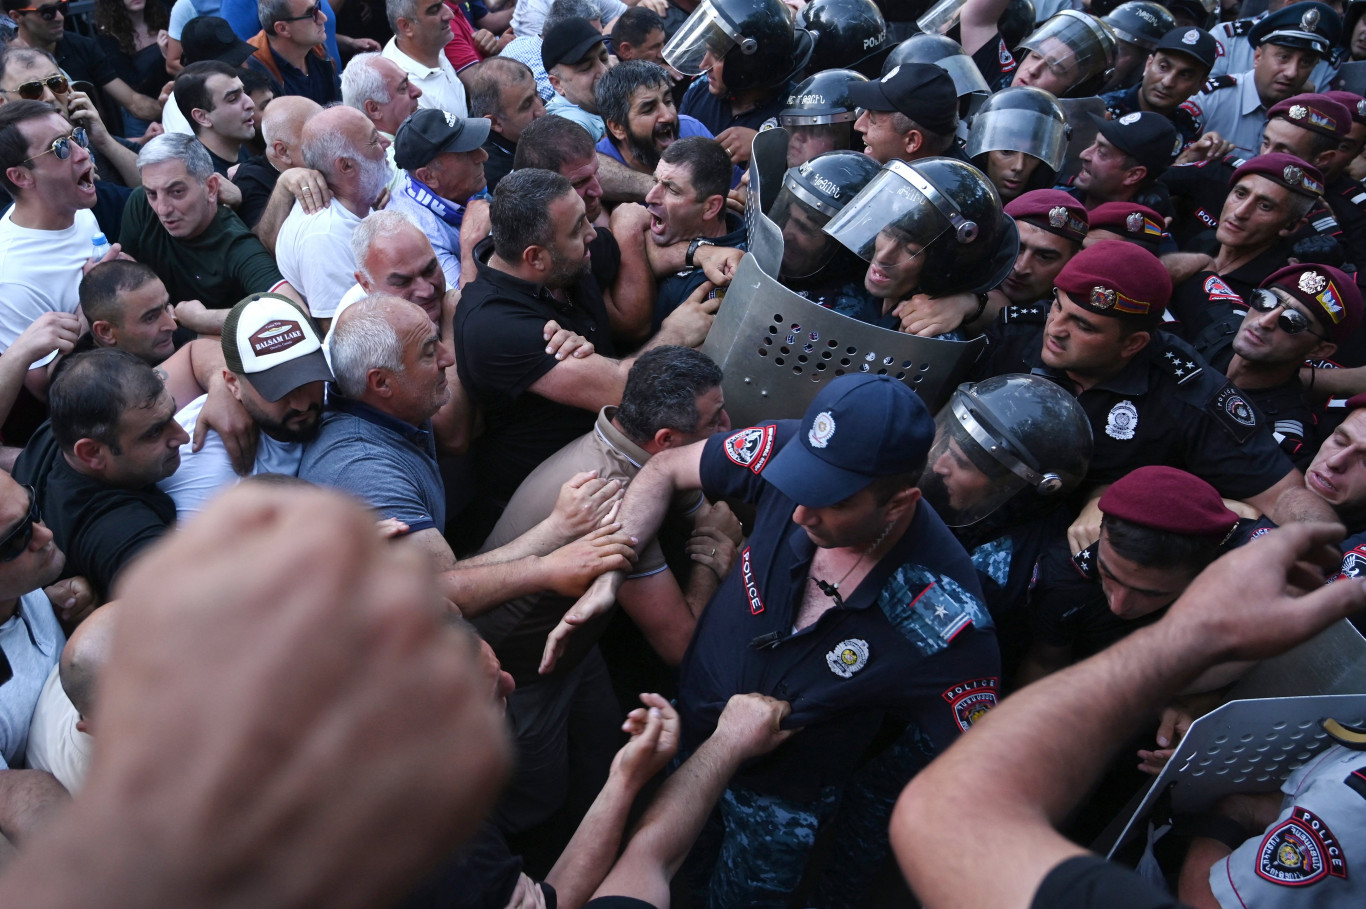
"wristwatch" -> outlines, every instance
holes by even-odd
[[[714,246],[718,245],[714,241],[701,237],[692,240],[688,248],[685,259],[685,266],[690,269],[696,267],[694,259],[696,253],[699,248],[703,246]]]

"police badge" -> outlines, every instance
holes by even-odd
[[[1305,118],[1308,112],[1307,108],[1305,106],[1296,104],[1291,106],[1288,112],[1289,116],[1292,120],[1301,120]]]
[[[1118,122],[1122,125],[1131,125],[1140,119],[1140,112],[1133,112],[1119,118]]]
[[[1198,43],[1200,32],[1196,29],[1189,29],[1183,36],[1181,40],[1184,45],[1192,46]]]
[[[1117,440],[1132,440],[1135,435],[1138,418],[1138,412],[1136,407],[1130,400],[1123,400],[1114,405],[1107,416],[1106,434]]]
[[[1115,290],[1099,286],[1093,286],[1090,296],[1090,303],[1093,308],[1101,310],[1107,310],[1112,308],[1115,304],[1117,296]]]
[[[1068,212],[1066,206],[1057,206],[1050,209],[1048,216],[1050,226],[1055,229],[1061,229],[1066,226],[1068,218]]]
[[[833,436],[836,426],[832,416],[828,411],[819,413],[813,420],[811,428],[808,434],[808,441],[812,447],[824,449]]]
[[[848,639],[838,644],[826,656],[827,665],[833,673],[842,678],[850,678],[867,664],[870,652],[868,643],[860,639]]]
[[[1300,276],[1298,280],[1298,286],[1301,291],[1308,294],[1318,294],[1322,292],[1326,286],[1327,282],[1325,278],[1317,272],[1311,271],[1307,271]]]
[[[1302,16],[1300,22],[1300,28],[1302,31],[1315,32],[1320,20],[1320,13],[1314,9],[1308,9]]]

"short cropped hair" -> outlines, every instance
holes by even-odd
[[[1207,537],[1190,536],[1155,529],[1110,515],[1102,515],[1102,527],[1110,548],[1118,555],[1140,566],[1173,568],[1185,571],[1193,576],[1201,571],[1220,555],[1220,540]]]
[[[504,85],[511,85],[535,78],[531,69],[522,62],[506,57],[494,56],[463,70],[460,75],[467,91],[467,105],[470,117],[506,116],[507,112],[502,109],[502,89]]]
[[[82,279],[79,286],[79,302],[86,319],[91,324],[100,321],[121,325],[123,315],[120,304],[121,294],[135,291],[158,277],[147,264],[127,259],[113,259],[94,266]]]
[[[532,246],[548,247],[553,239],[554,227],[550,214],[550,203],[575,192],[569,180],[555,172],[537,168],[519,168],[509,173],[497,186],[490,209],[491,232],[495,253],[504,261],[518,261],[525,250]]]
[[[163,133],[147,142],[138,155],[137,164],[140,171],[146,167],[174,160],[183,161],[188,175],[201,184],[205,183],[215,172],[209,152],[201,142],[193,136],[176,133]]]
[[[636,359],[629,372],[616,418],[625,434],[634,441],[642,445],[652,439],[660,429],[670,429],[687,433],[695,432],[700,417],[696,405],[696,397],[720,385],[723,371],[709,357],[694,349],[677,346],[659,346],[649,350]]]
[[[359,399],[366,390],[368,373],[373,369],[385,369],[398,373],[403,372],[403,355],[402,342],[380,308],[379,299],[382,295],[371,295],[351,305],[334,323],[329,349],[331,365],[337,388],[348,398]]]
[[[624,43],[634,45],[642,44],[653,31],[665,29],[664,21],[652,10],[641,6],[635,6],[629,8],[619,16],[613,25],[611,32],[613,46],[618,47]]]
[[[568,163],[584,160],[596,154],[595,144],[590,133],[582,126],[566,118],[554,116],[546,116],[535,120],[523,130],[518,140],[514,161],[514,169],[534,168],[558,172]]]
[[[20,191],[8,176],[8,169],[21,166],[31,167],[28,140],[18,128],[21,123],[48,117],[56,113],[53,108],[44,102],[33,100],[19,100],[0,105],[0,184],[13,196]]]
[[[678,139],[666,148],[661,156],[661,161],[671,165],[687,165],[698,202],[715,195],[726,196],[731,186],[733,166],[725,148],[716,140],[699,136]]]
[[[197,109],[212,111],[215,106],[213,96],[207,88],[207,80],[214,75],[221,75],[233,78],[238,77],[238,71],[233,67],[219,60],[206,60],[190,64],[183,69],[175,79],[174,92],[176,102],[182,114],[196,132],[200,128],[193,116],[193,111]]]
[[[421,230],[413,219],[402,211],[395,209],[385,209],[369,213],[353,231],[350,238],[350,246],[357,269],[369,280],[374,280],[374,276],[370,274],[365,264],[369,251],[378,240],[400,233],[405,229]]]
[[[122,415],[130,410],[152,408],[164,392],[164,382],[154,369],[132,354],[118,349],[107,348],[82,353],[67,359],[49,387],[49,416],[54,439],[64,452],[71,453],[79,439],[88,438],[106,445],[116,455],[122,453],[118,443]]]

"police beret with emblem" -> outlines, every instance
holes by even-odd
[[[1271,153],[1249,159],[1235,169],[1229,185],[1235,184],[1248,175],[1259,175],[1302,195],[1321,197],[1324,191],[1323,177],[1317,168],[1292,155],[1284,153]]]
[[[946,70],[935,64],[911,62],[896,66],[877,80],[850,84],[849,97],[856,106],[875,111],[897,111],[936,134],[952,133],[957,125],[958,97],[953,79]]]
[[[1353,120],[1358,123],[1366,124],[1366,97],[1345,90],[1335,90],[1322,93],[1327,97],[1331,98],[1344,106],[1349,112]]]
[[[1176,28],[1166,33],[1156,46],[1155,50],[1183,54],[1194,59],[1207,70],[1212,69],[1219,55],[1218,44],[1215,38],[1207,32],[1190,26]]]
[[[1097,506],[1105,516],[1116,518],[1156,530],[1187,536],[1224,539],[1238,522],[1238,516],[1225,506],[1219,492],[1206,481],[1188,472],[1166,466],[1147,466],[1136,469],[1112,484],[1100,498]],[[1249,406],[1239,397],[1242,406]]]
[[[1360,393],[1348,399],[1345,403],[1345,409],[1349,412],[1366,407],[1366,393]]]
[[[1264,43],[1269,43],[1314,51],[1321,56],[1326,55],[1332,47],[1340,42],[1342,34],[1342,20],[1336,11],[1326,4],[1317,2],[1295,3],[1269,15],[1251,29],[1248,35],[1249,42],[1254,49]]]
[[[1004,212],[1018,221],[1023,221],[1047,231],[1079,243],[1083,241],[1088,231],[1089,220],[1087,210],[1079,200],[1064,191],[1052,189],[1038,189],[1021,194],[1005,206]]]
[[[1095,114],[1090,114],[1099,131],[1111,144],[1148,169],[1147,179],[1152,181],[1163,174],[1180,152],[1181,142],[1175,127],[1167,117],[1157,112],[1131,112],[1117,120],[1108,120]]]
[[[1137,245],[1120,241],[1102,241],[1091,246],[1073,257],[1061,270],[1054,282],[1057,289],[1066,293],[1075,305],[1097,314],[1138,321],[1150,326],[1158,320],[1170,300],[1173,287],[1169,273],[1155,255]]]
[[[1163,239],[1168,236],[1164,218],[1151,208],[1131,202],[1109,202],[1098,206],[1089,212],[1092,231],[1101,230],[1109,231],[1128,241],[1135,242],[1155,255]]]
[[[1273,273],[1260,284],[1262,288],[1283,290],[1307,307],[1324,330],[1323,335],[1337,344],[1351,336],[1362,321],[1363,307],[1361,292],[1352,278],[1334,267],[1310,263],[1286,266]]]
[[[1338,101],[1325,94],[1305,93],[1285,99],[1272,106],[1267,113],[1268,120],[1281,118],[1302,128],[1335,139],[1346,138],[1350,131],[1352,116],[1351,111]]]

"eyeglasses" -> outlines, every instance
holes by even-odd
[[[291,17],[283,17],[275,21],[281,21],[288,22],[314,19],[321,11],[320,3],[315,3],[308,7],[302,15]]]
[[[36,80],[19,84],[15,89],[7,90],[0,89],[4,94],[17,94],[21,99],[30,100],[37,100],[42,96],[44,85],[55,94],[66,94],[71,88],[65,76],[55,75],[42,80]]]
[[[49,154],[54,154],[58,160],[65,160],[69,158],[71,153],[71,143],[73,142],[83,149],[89,149],[89,139],[86,130],[82,127],[76,127],[70,135],[57,138],[46,151],[37,154],[25,160],[31,163],[39,157]]]
[[[51,4],[35,8],[27,8],[11,10],[10,13],[38,13],[44,21],[53,21],[58,15],[67,16],[69,3],[64,0],[55,4]]]
[[[34,526],[41,518],[39,513],[35,488],[26,485],[30,500],[28,512],[18,525],[0,540],[0,563],[9,562],[19,557],[29,546],[32,540]]]
[[[1254,289],[1249,302],[1250,308],[1260,313],[1269,313],[1278,308],[1282,310],[1277,320],[1277,326],[1286,333],[1292,335],[1307,332],[1323,340],[1324,336],[1313,331],[1310,317],[1282,301],[1273,291],[1263,288]]]

